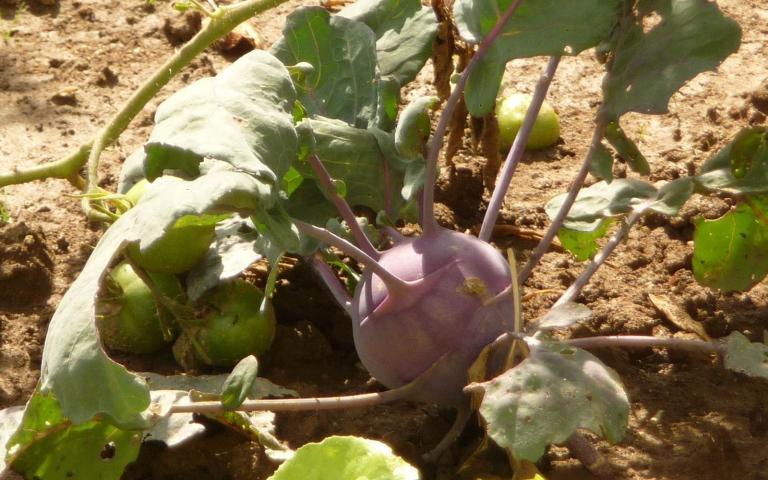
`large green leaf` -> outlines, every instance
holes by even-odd
[[[171,177],[163,177],[152,183],[141,202],[117,220],[102,237],[81,273],[63,298],[50,323],[43,354],[41,373],[41,390],[45,393],[52,392],[60,402],[63,414],[76,423],[83,423],[98,414],[108,415],[117,425],[130,426],[144,423],[140,415],[149,405],[149,391],[143,379],[130,373],[122,366],[109,359],[101,348],[94,323],[96,296],[106,269],[128,242],[139,241],[142,248],[150,247],[179,217],[217,211],[254,211],[262,203],[270,204],[273,200],[270,186],[246,173],[233,170],[227,163],[206,161],[203,166],[204,175],[192,181],[186,181]]]
[[[702,166],[700,175],[696,177],[697,184],[707,190],[720,190],[735,194],[760,193],[768,192],[768,130],[764,127],[756,127],[742,130],[729,144],[708,160]]]
[[[395,151],[394,142],[390,135],[379,131],[377,135],[373,130],[355,128],[337,120],[319,118],[303,120],[302,125],[311,131],[312,140],[310,147],[324,165],[333,179],[342,180],[346,188],[343,196],[351,206],[366,206],[377,212],[381,210],[388,210],[388,206],[398,207],[402,202],[400,193],[403,183],[403,173],[399,171],[405,162],[392,159],[391,153]],[[295,167],[306,178],[316,178],[308,162],[302,162]],[[391,142],[388,156],[380,142]],[[385,181],[389,175],[389,182]]]
[[[272,47],[272,51],[285,65],[294,65],[305,61],[314,67],[299,86],[299,99],[311,115],[319,115],[342,120],[352,125],[364,128],[375,124],[377,116],[378,92],[376,41],[373,31],[363,23],[339,16],[332,16],[322,7],[304,7],[296,10],[288,16],[282,38]]]
[[[610,118],[617,118],[629,111],[656,114],[667,113],[669,99],[686,82],[702,72],[714,69],[729,55],[738,49],[742,32],[737,23],[722,14],[715,3],[708,0],[655,0],[644,2],[644,14],[654,10],[662,20],[645,33],[640,20],[624,22],[613,41],[614,57],[609,68],[609,73],[603,86],[604,96],[603,110]]]
[[[432,7],[422,6],[420,0],[360,0],[342,9],[337,15],[365,23],[373,30],[377,38],[376,47],[380,76],[385,77],[392,77],[401,87],[413,80],[431,55],[432,47],[437,31],[437,20]]]
[[[331,436],[318,443],[309,443],[298,449],[293,457],[282,464],[268,480],[366,480],[417,480],[421,478],[417,470],[392,452],[391,448],[381,442],[357,437],[345,436]]]
[[[726,291],[745,291],[761,281],[768,272],[768,213],[768,204],[765,199],[752,198],[748,203],[743,203],[730,212],[715,220],[696,219],[694,241],[693,271],[697,281],[703,285]]]
[[[468,110],[473,116],[481,117],[493,110],[506,63],[511,59],[547,55],[575,55],[597,44],[608,37],[614,25],[622,0],[538,0],[522,2],[510,19],[500,37],[495,41],[468,80],[465,95]],[[488,34],[513,0],[457,0],[454,6],[454,16],[462,38],[471,43],[480,43]]]
[[[26,478],[36,478],[48,480],[68,480],[73,478],[111,480],[119,480],[126,465],[134,461],[137,457],[143,434],[140,430],[123,430],[105,422],[94,420],[77,425],[62,416],[58,403],[53,397],[36,393],[29,401],[18,431],[8,442],[8,462],[15,471],[24,474]]]
[[[579,428],[584,428],[603,436],[611,443],[621,440],[628,425],[629,405],[627,395],[617,374],[588,352],[553,342],[532,343],[531,355],[518,366],[487,382],[479,384],[485,392],[479,411],[487,423],[487,433],[499,445],[510,450],[514,457],[520,460],[537,461],[544,452],[547,444],[564,442]]]
[[[296,95],[288,70],[274,56],[262,51],[254,51],[241,58],[214,78],[202,79],[176,93],[160,105],[155,116],[156,125],[146,146],[145,174],[151,180],[162,174],[164,169],[183,170],[189,177],[199,174],[199,162],[206,158],[226,161],[237,169],[276,183],[288,169],[296,155],[297,138],[291,115]]]

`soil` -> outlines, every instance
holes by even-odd
[[[0,170],[59,159],[88,140],[138,85],[194,31],[201,19],[176,13],[166,1],[33,1],[23,4],[0,0]],[[603,350],[595,353],[620,374],[629,393],[632,408],[629,432],[617,446],[596,441],[614,479],[768,479],[768,383],[724,370],[716,358],[649,349],[636,351]],[[648,294],[665,294],[716,339],[736,330],[759,342],[768,330],[768,285],[761,283],[746,293],[722,294],[697,285],[691,270],[693,218],[717,218],[734,203],[728,198],[696,197],[675,217],[646,216],[578,298],[595,312],[592,319],[568,332],[574,336],[617,334],[688,336],[651,304]],[[84,265],[102,230],[84,220],[76,190],[62,179],[4,188],[0,196],[12,219],[0,227],[0,408],[24,403],[36,385],[47,324],[60,299]],[[656,116],[627,115],[622,126],[650,160],[653,182],[687,176],[746,125],[765,125],[768,108],[768,80],[764,69],[768,58],[768,3],[764,0],[721,0],[719,6],[743,26],[742,47],[716,71],[699,75],[672,98],[669,114]],[[378,389],[357,361],[346,318],[301,262],[282,273],[275,303],[280,323],[276,344],[264,362],[263,375],[306,396],[354,393]],[[527,155],[508,194],[499,223],[542,233],[548,222],[542,205],[567,187],[587,149],[600,92],[601,68],[587,51],[579,57],[564,59],[551,88],[550,100],[562,119],[562,138],[557,146]],[[437,465],[424,465],[419,456],[435,445],[451,424],[453,413],[432,406],[400,403],[363,410],[278,415],[277,435],[294,447],[334,434],[353,434],[384,440],[408,460],[421,466],[427,478],[460,478],[456,471],[480,442],[480,428],[471,425]],[[169,478],[222,479],[266,478],[274,467],[256,445],[224,429],[212,427],[204,437],[173,450],[148,445],[124,477],[132,479]],[[488,196],[482,197],[482,160],[467,143],[457,156],[455,173],[444,170],[438,197],[441,222],[462,230],[478,230]],[[152,101],[115,146],[103,154],[101,186],[114,189],[121,162],[148,137],[158,102],[184,84],[222,70],[237,54],[211,49],[197,59]],[[525,318],[532,319],[545,312],[582,269],[582,264],[553,248],[526,284]],[[549,479],[595,478],[561,447],[553,447],[539,465]],[[294,0],[252,21],[260,48],[277,39],[285,15],[305,2]],[[530,92],[545,60],[539,58],[511,62],[506,89]],[[503,453],[491,451],[472,460],[472,478],[510,478]],[[521,263],[534,245],[531,240],[502,234],[493,239],[500,248],[513,247]],[[129,366],[173,370],[169,354],[148,360],[122,358]],[[429,65],[408,93],[413,96],[433,91]],[[624,164],[615,164],[616,177],[629,176]]]

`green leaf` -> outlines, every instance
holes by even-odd
[[[172,391],[193,392],[198,396],[208,399],[218,399],[228,377],[228,374],[206,375],[175,375],[165,376],[150,372],[144,372],[140,375],[145,378],[152,391]],[[275,384],[265,378],[257,377],[246,394],[247,399],[257,399],[269,396],[276,397],[299,397],[298,393]]]
[[[86,264],[82,272],[62,299],[50,323],[42,359],[40,387],[43,393],[53,393],[60,402],[63,414],[77,424],[85,422],[100,414],[109,416],[116,425],[127,427],[147,424],[141,414],[149,405],[149,391],[143,379],[130,373],[122,366],[109,359],[100,346],[94,322],[96,299],[104,272],[125,245],[136,240],[145,249],[161,237],[164,231],[182,216],[225,211],[255,210],[262,202],[268,205],[273,201],[270,186],[243,172],[231,171],[231,166],[218,162],[205,161],[202,169],[206,174],[190,182],[171,177],[159,178],[152,183],[140,203],[120,217],[105,233]]]
[[[366,479],[389,480],[417,480],[421,478],[418,471],[399,457],[393,454],[391,448],[381,442],[357,437],[345,436],[331,436],[318,443],[309,443],[298,449],[293,457],[282,464],[268,480],[362,480]]]
[[[663,215],[672,216],[677,214],[694,192],[694,179],[689,177],[685,177],[667,182],[659,188],[655,199],[648,204],[647,208]]]
[[[728,336],[726,346],[726,352],[724,357],[725,367],[731,370],[737,371],[752,376],[768,379],[768,345],[761,343],[753,343],[746,337],[738,331],[734,331]]]
[[[250,219],[235,216],[216,225],[215,238],[204,258],[186,276],[187,295],[193,301],[199,299],[204,292],[225,281],[236,277],[252,264],[263,257],[261,238],[255,230],[255,226]]]
[[[255,356],[251,355],[242,359],[234,368],[223,384],[221,395],[221,402],[224,407],[229,410],[233,410],[240,406],[251,390],[258,373],[258,361]]]
[[[768,192],[768,130],[764,127],[745,128],[737,134],[733,141],[704,163],[701,169],[701,174],[695,178],[698,185],[707,190],[718,190],[735,194],[760,193]]]
[[[715,69],[726,57],[738,49],[742,32],[737,23],[722,14],[715,3],[707,0],[660,0],[646,5],[661,15],[661,21],[645,33],[640,19],[633,19],[624,23],[613,42],[614,56],[609,68],[609,73],[603,85],[604,99],[603,111],[611,118],[617,119],[626,112],[633,111],[641,113],[660,114],[668,112],[669,98],[689,80],[702,72]]]
[[[423,157],[424,149],[431,132],[431,125],[429,111],[437,106],[440,100],[437,97],[431,96],[429,97],[420,97],[409,103],[400,115],[395,132],[395,145],[399,154],[410,159],[417,159]]]
[[[584,261],[592,258],[599,248],[597,241],[608,233],[609,228],[612,223],[611,219],[603,219],[593,231],[580,231],[571,229],[564,227],[558,231],[558,237],[566,250],[573,254],[578,261]]]
[[[380,75],[394,79],[398,85],[398,89],[414,79],[431,55],[433,43],[437,33],[437,20],[432,7],[422,6],[420,0],[361,0],[351,4],[340,11],[337,15],[365,23],[374,31],[376,38],[376,50]]]
[[[628,213],[633,207],[653,199],[657,196],[657,190],[650,184],[643,181],[631,179],[617,179],[610,183],[600,182],[580,191],[574,204],[570,210],[563,225],[566,228],[582,232],[592,232],[600,226],[603,219],[622,214]],[[549,201],[544,208],[551,219],[557,214],[567,194],[560,194]]]
[[[19,430],[8,442],[8,462],[13,469],[29,478],[37,478],[49,480],[67,480],[73,478],[116,480],[120,478],[126,465],[134,461],[137,457],[142,438],[142,432],[135,430],[122,430],[106,422],[94,420],[75,425],[63,417],[57,401],[53,397],[36,393],[30,400],[26,408]]]
[[[613,165],[613,158],[609,150],[601,143],[597,145],[596,150],[590,158],[590,163],[589,170],[592,175],[597,178],[605,181],[609,184],[613,179],[612,169]]]
[[[564,442],[580,427],[601,435],[612,444],[622,439],[628,424],[629,406],[627,395],[617,374],[588,352],[558,343],[532,343],[531,355],[516,367],[489,381],[478,385],[486,392],[479,410],[486,422],[488,435],[503,448],[509,449],[516,459],[535,462],[540,458],[548,444]]]
[[[332,16],[322,7],[304,7],[296,10],[288,16],[283,32],[283,36],[272,48],[273,54],[288,66],[306,61],[315,68],[307,74],[306,81],[299,85],[299,99],[310,114],[339,119],[349,124],[364,128],[375,124],[378,103],[376,43],[373,31],[365,24],[339,16]]]
[[[592,315],[592,311],[584,305],[573,302],[569,302],[559,305],[552,308],[541,318],[534,323],[537,330],[557,328],[564,328],[588,318]]]
[[[476,117],[481,117],[493,110],[506,64],[511,59],[536,56],[575,55],[586,49],[595,46],[609,35],[614,25],[622,0],[537,0],[522,2],[510,19],[500,37],[493,43],[468,80],[465,97],[469,112]],[[513,0],[457,0],[454,6],[454,16],[461,36],[466,42],[478,44],[486,37]]]
[[[394,168],[400,168],[399,164],[389,161],[379,143],[385,140],[370,130],[355,128],[336,120],[318,118],[304,121],[302,125],[311,129],[314,141],[312,147],[314,152],[321,161],[333,179],[343,180],[346,185],[346,201],[352,206],[365,206],[377,211],[387,209],[388,203],[397,206],[402,203],[399,192],[402,187],[402,174],[398,174]],[[296,167],[304,177],[314,179],[315,175],[308,163],[300,163]],[[390,176],[389,186],[385,180],[386,175]],[[392,142],[388,134],[380,132],[388,138]]]
[[[693,264],[694,275],[700,284],[725,291],[745,291],[761,281],[768,272],[768,223],[765,218],[768,213],[768,204],[765,199],[752,198],[748,203],[743,203],[720,218],[712,220],[697,219],[695,223]]]
[[[25,408],[24,406],[15,406],[0,410],[0,477],[6,472],[6,465],[5,460],[7,451],[6,446],[10,439],[18,429],[22,421]]]
[[[606,126],[605,133],[605,137],[617,152],[628,164],[630,169],[643,175],[650,175],[650,167],[646,159],[642,154],[634,141],[627,137],[625,133],[617,122],[611,122]]]
[[[155,116],[156,125],[145,148],[146,153],[145,172],[148,179],[152,180],[162,174],[165,169],[181,169],[189,178],[199,175],[199,164],[204,158],[220,160],[231,164],[235,168],[274,183],[287,171],[297,152],[297,136],[293,127],[292,112],[296,95],[288,70],[274,57],[264,51],[254,51],[241,58],[214,78],[202,79],[176,93],[161,104]]]

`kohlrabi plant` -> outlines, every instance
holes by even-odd
[[[640,179],[612,179],[614,153],[642,176],[651,168],[619,123],[624,113],[665,114],[670,97],[698,73],[715,68],[740,45],[740,28],[708,0],[455,0],[452,17],[462,41],[477,47],[443,105],[433,131],[431,117],[441,101],[434,97],[414,98],[400,110],[401,95],[432,54],[439,23],[433,9],[416,0],[360,0],[333,14],[320,7],[301,7],[288,16],[282,36],[268,51],[252,51],[212,78],[204,78],[175,93],[157,108],[154,129],[145,145],[126,160],[118,188],[123,194],[141,184],[147,190],[133,208],[115,207],[123,197],[97,189],[99,154],[170,77],[207,45],[252,14],[282,1],[248,1],[209,12],[210,23],[135,95],[94,140],[61,162],[0,176],[0,186],[58,175],[85,189],[82,202],[89,217],[112,222],[78,278],[62,300],[49,326],[38,389],[25,408],[0,412],[0,444],[7,466],[30,478],[60,478],[64,470],[82,478],[116,478],[136,456],[143,437],[174,443],[195,413],[235,426],[261,443],[272,457],[282,461],[292,453],[275,438],[268,412],[362,407],[397,400],[429,402],[457,409],[456,424],[426,457],[433,460],[460,434],[474,407],[480,412],[489,437],[508,452],[516,468],[532,468],[550,443],[566,443],[588,468],[600,469],[595,450],[577,430],[586,428],[612,442],[620,441],[628,425],[629,402],[618,375],[585,349],[608,346],[680,348],[723,354],[726,367],[765,378],[767,348],[734,331],[725,343],[650,337],[622,336],[559,340],[551,332],[590,317],[589,309],[576,303],[580,290],[645,212],[674,215],[694,191],[742,194],[745,201],[726,218],[698,225],[693,269],[702,282],[726,290],[748,288],[767,273],[764,249],[763,195],[768,192],[766,130],[749,129],[707,164],[700,175],[655,185]],[[141,260],[174,234],[182,220],[204,218],[206,254],[180,269],[158,268],[175,274],[184,271],[188,302],[209,298],[223,320],[194,323],[187,300],[171,301],[157,288],[151,290],[180,321],[191,351],[211,365],[237,364],[230,375],[168,376],[130,372],[105,354],[95,322],[102,278],[125,251],[136,269],[154,270]],[[546,205],[552,221],[548,231],[519,272],[513,255],[504,255],[489,242],[499,211],[561,58],[597,47],[604,65],[603,100],[597,112],[591,146],[569,190]],[[266,304],[275,287],[277,261],[286,254],[309,261],[351,320],[356,350],[365,369],[388,390],[345,397],[262,399],[297,395],[257,376],[257,358],[271,342],[273,320]],[[478,236],[447,230],[435,221],[434,194],[444,136],[461,100],[472,117],[493,116],[507,61],[535,56],[549,56],[503,166]],[[380,443],[362,439],[335,437],[299,449],[271,478],[418,478],[419,474]],[[579,260],[591,259],[583,273],[543,318],[523,320],[520,311],[521,288],[556,235]],[[241,308],[264,327],[242,351],[216,336]],[[235,278],[262,257],[273,265],[263,299]],[[327,263],[338,253],[354,260],[362,271],[351,295]],[[725,231],[739,233],[738,250],[724,255],[717,245]],[[395,226],[403,220],[420,224],[419,235],[404,237]],[[185,260],[199,249],[196,241],[176,246]],[[249,298],[220,300],[216,291],[221,288]],[[600,249],[598,242],[614,223],[620,225]],[[602,181],[581,190],[588,173]],[[369,218],[356,217],[357,208],[376,213]],[[87,180],[77,176],[87,158]],[[737,252],[759,256],[751,262]]]

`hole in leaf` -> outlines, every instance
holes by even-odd
[[[116,454],[116,447],[113,441],[104,446],[100,453],[100,457],[105,460],[113,459]]]

